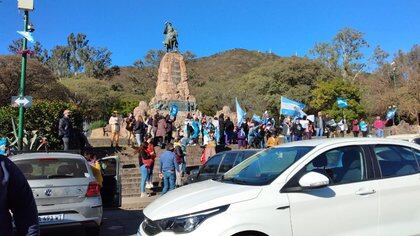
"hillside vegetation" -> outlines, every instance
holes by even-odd
[[[281,57],[275,54],[239,49],[228,50],[208,57],[196,58],[193,52],[183,52],[186,63],[191,93],[197,98],[198,107],[204,114],[213,115],[226,104],[233,108],[235,96],[250,116],[254,113],[260,114],[267,110],[273,115],[278,115],[281,96],[285,96],[307,104],[306,112],[312,114],[321,111],[339,119],[344,113],[348,119],[364,116],[384,115],[389,106],[397,105],[399,117],[411,123],[417,122],[420,108],[420,46],[416,45],[408,52],[399,51],[392,57],[378,46],[370,56],[363,55],[362,49],[369,46],[364,39],[364,34],[354,29],[344,28],[329,42],[316,43],[308,57]],[[81,109],[88,120],[106,120],[114,109],[127,114],[142,100],[148,102],[154,97],[159,63],[164,54],[163,50],[151,50],[142,58],[127,67],[110,66],[110,52],[105,48],[90,47],[86,35],[80,34],[70,34],[67,45],[58,46],[49,52],[42,49],[41,45],[37,46],[44,56],[29,59],[27,93],[37,100],[54,100],[73,103]],[[20,74],[19,58],[14,56],[0,56],[0,106],[9,105],[11,95],[17,94],[17,84]],[[343,110],[338,109],[335,101],[338,96],[348,100],[349,107]]]

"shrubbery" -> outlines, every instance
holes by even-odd
[[[81,132],[82,130],[83,116],[82,111],[73,104],[60,102],[44,101],[36,101],[31,108],[28,108],[25,112],[25,116],[24,129],[28,131],[37,130],[39,137],[46,137],[50,145],[50,149],[56,149],[60,147],[61,141],[58,136],[58,124],[59,120],[62,116],[63,111],[69,108],[72,112],[72,118],[75,130]],[[10,106],[6,106],[4,107],[0,107],[0,136],[10,136],[13,131],[12,122],[12,118],[17,125],[18,119],[18,109]]]

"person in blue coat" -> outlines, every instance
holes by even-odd
[[[195,145],[196,144],[198,143],[198,139],[200,131],[200,123],[198,118],[196,118],[192,123],[193,132],[192,137],[191,137]]]

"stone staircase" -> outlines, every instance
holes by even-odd
[[[128,148],[123,151],[119,153],[120,158],[121,162],[121,168],[120,172],[122,185],[122,197],[135,197],[140,196],[140,182],[141,176],[139,170],[138,160],[137,155],[134,154],[134,150],[132,148]],[[187,147],[187,166],[196,166],[201,165],[200,161],[201,153],[201,149],[199,146]],[[155,188],[147,191],[153,192],[160,191],[161,181],[158,175],[159,171],[159,158],[160,154],[164,151],[160,147],[156,147],[155,149],[157,156],[153,170],[153,181]]]
[[[121,139],[120,142],[121,148],[112,148],[108,145],[110,144],[108,137],[102,139],[89,139],[90,144],[93,146],[96,153],[99,158],[109,156],[117,155],[120,159],[120,173],[122,188],[123,203],[126,202],[131,206],[135,206],[137,202],[142,202],[143,205],[147,205],[147,201],[151,201],[156,198],[155,196],[145,199],[140,199],[140,183],[141,175],[139,171],[138,158],[137,154],[135,154],[135,149],[127,146],[127,139]],[[188,146],[186,155],[187,167],[197,166],[201,165],[200,158],[203,149],[199,146]],[[154,167],[153,174],[153,180],[155,188],[147,191],[153,195],[161,191],[161,181],[158,175],[159,171],[159,157],[161,153],[166,151],[157,146],[155,149],[157,156]]]

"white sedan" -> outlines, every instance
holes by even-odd
[[[139,226],[138,235],[200,235],[245,236],[282,235],[420,235],[420,146],[416,144],[392,139],[358,139],[323,139],[293,142],[259,152],[232,169],[220,178],[190,185],[169,192],[156,200],[144,209],[145,220]]]

